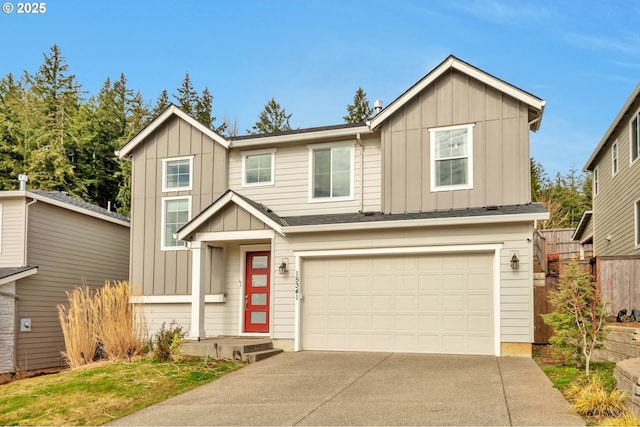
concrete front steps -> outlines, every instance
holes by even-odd
[[[183,343],[182,349],[186,355],[227,359],[242,360],[250,363],[254,363],[272,356],[281,353],[282,349],[275,349],[270,338],[254,337],[237,337],[221,336],[195,340],[188,340]]]

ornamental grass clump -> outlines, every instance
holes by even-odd
[[[598,374],[590,378],[587,384],[583,385],[576,384],[571,387],[567,394],[571,399],[574,407],[579,414],[584,415],[598,417],[617,417],[626,413],[626,408],[625,404],[626,394],[616,388],[610,391],[607,390]]]
[[[125,281],[117,281],[112,283],[107,281],[104,287],[97,290],[94,298],[95,312],[98,317],[95,323],[96,327],[96,334],[104,352],[108,358],[117,359],[124,359],[142,354],[144,349],[146,332],[143,327],[144,323],[143,315],[138,305],[130,304],[131,295],[129,283]]]
[[[82,286],[66,292],[69,302],[68,308],[62,305],[58,305],[58,316],[62,328],[66,350],[64,354],[68,361],[70,367],[77,367],[92,362],[97,349],[97,341],[95,324],[96,318],[93,294],[90,288],[86,286]]]

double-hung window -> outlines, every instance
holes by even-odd
[[[637,200],[634,205],[634,227],[635,243],[635,247],[638,248],[640,247],[640,200]]]
[[[243,177],[242,186],[249,186],[274,185],[275,153],[276,149],[268,149],[266,150],[258,150],[242,153],[242,173]]]
[[[336,145],[321,145],[310,147],[310,161],[311,169],[310,173],[311,191],[311,201],[332,200],[345,200],[353,198],[354,165],[354,148],[353,144],[347,145],[342,144]]]
[[[174,234],[191,219],[191,195],[181,196],[171,196],[162,198],[161,214],[161,250],[177,250],[186,248],[186,242],[174,239]],[[162,159],[162,190],[164,193],[190,191],[193,189],[193,156],[189,157],[182,157]]]
[[[599,191],[599,171],[598,167],[595,167],[593,173],[593,195],[594,197],[598,195]]]
[[[640,155],[640,111],[637,111],[633,117],[630,123],[630,128],[629,132],[630,136],[630,147],[631,151],[630,155],[631,163],[636,161]]]
[[[473,187],[473,123],[468,125],[454,126],[430,129],[430,150],[431,162],[430,166],[431,174],[431,191],[441,191],[463,189],[469,189]]]
[[[193,156],[189,157],[184,157],[165,159],[162,160],[163,177],[163,192],[176,191],[188,191],[192,189],[193,179],[192,168],[193,170]]]

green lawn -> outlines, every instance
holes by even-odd
[[[227,360],[223,361],[209,360],[206,364],[202,358],[186,358],[179,362],[157,363],[148,358],[129,362],[104,362],[54,374],[21,380],[0,386],[0,425],[100,425],[129,414],[160,401],[216,379],[243,366],[241,362]]]

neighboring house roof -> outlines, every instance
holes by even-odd
[[[122,158],[129,156],[133,150],[153,132],[167,120],[175,115],[188,123],[227,149],[229,146],[229,141],[220,135],[181,110],[173,104],[171,104],[132,139],[120,148],[115,154]]]
[[[591,210],[584,211],[576,228],[570,240],[577,241],[581,243],[585,242],[593,238],[593,230],[590,226],[590,222],[593,213]]]
[[[11,197],[27,197],[73,211],[93,217],[122,225],[129,227],[131,222],[128,217],[113,212],[101,207],[84,201],[74,197],[64,192],[56,191],[30,190],[25,191],[8,191],[0,192],[0,199]]]
[[[0,268],[0,286],[23,278],[38,273],[38,266],[23,266],[21,267],[6,267]]]
[[[486,84],[530,106],[530,113],[529,122],[531,131],[538,131],[546,102],[538,97],[477,68],[469,63],[465,62],[450,54],[450,56],[404,93],[392,102],[378,114],[372,118],[369,125],[371,129],[375,129],[413,98],[434,82],[446,72],[453,69],[457,70]]]
[[[638,83],[631,95],[627,100],[620,111],[617,115],[607,131],[587,161],[583,169],[585,171],[592,171],[595,167],[594,163],[600,152],[606,144],[611,136],[635,101],[640,95],[640,83]]]
[[[307,215],[282,217],[267,207],[244,196],[232,190],[227,190],[222,196],[215,201],[206,209],[179,230],[175,235],[180,241],[187,238],[230,203],[234,202],[265,223],[282,235],[286,233],[381,228],[405,227],[506,222],[511,222],[548,219],[549,214],[542,204],[536,203],[521,205],[497,206],[411,213],[385,214],[378,212],[373,212],[338,214]]]

